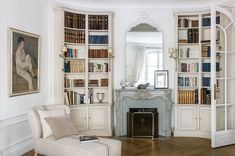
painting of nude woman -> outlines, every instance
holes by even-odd
[[[11,28],[9,29],[10,39],[10,43],[9,47],[10,51],[9,53],[10,59],[10,68],[9,72],[10,78],[9,86],[10,96],[22,95],[26,94],[35,93],[39,92],[39,60],[40,40],[40,36],[35,34],[30,33],[15,29]]]

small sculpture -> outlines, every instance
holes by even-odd
[[[146,84],[139,84],[137,87],[137,89],[146,89],[149,85],[149,83],[144,83]]]

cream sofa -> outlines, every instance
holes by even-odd
[[[62,139],[55,140],[52,136],[47,138],[42,138],[42,129],[39,116],[37,112],[37,110],[45,110],[45,106],[38,106],[29,111],[28,115],[29,117],[30,124],[35,142],[35,156],[38,154],[46,155],[51,156],[121,156],[121,141],[113,139],[103,138],[99,138],[99,142],[85,143],[81,144],[79,140],[79,136],[78,135],[74,136],[69,136],[61,138]],[[48,110],[59,109],[64,109],[66,112],[66,114],[70,114],[70,110],[68,106],[64,105],[46,105],[46,109]]]

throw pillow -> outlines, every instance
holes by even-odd
[[[52,131],[50,127],[46,121],[45,118],[60,116],[65,115],[65,110],[63,109],[57,109],[55,110],[38,110],[38,112],[40,119],[42,127],[43,134],[43,138],[46,138],[52,135]]]
[[[48,123],[50,127],[52,130],[54,138],[57,139],[61,138],[65,136],[71,135],[78,134],[77,130],[75,128],[72,123],[71,119],[69,115],[66,115],[62,116],[46,118],[45,119]]]

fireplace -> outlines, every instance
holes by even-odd
[[[132,138],[135,137],[151,137],[153,138],[158,136],[158,115],[157,108],[129,108],[129,112],[127,114],[127,128],[128,136]]]
[[[129,112],[129,108],[157,108],[158,116],[158,135],[163,136],[167,136],[165,137],[171,136],[172,129],[171,128],[171,115],[172,105],[173,103],[171,99],[171,92],[173,92],[169,89],[152,89],[140,90],[128,88],[124,89],[117,89],[115,90],[116,96],[116,100],[114,104],[114,124],[115,136],[119,137],[122,136],[126,136],[128,135],[127,128],[128,124],[127,123],[128,119],[127,118],[127,112]]]

